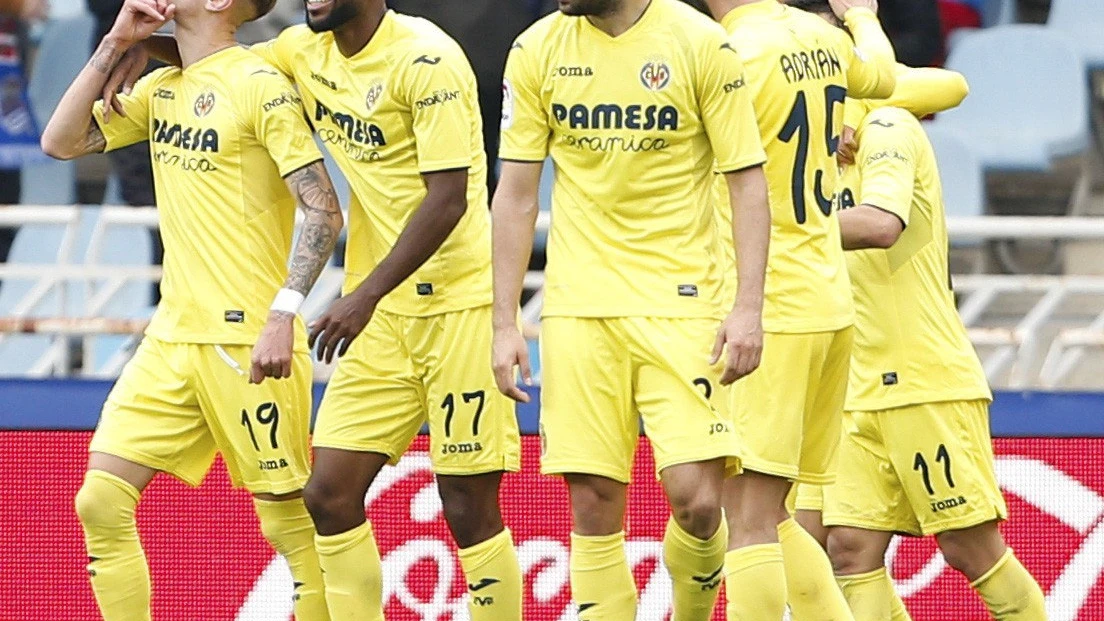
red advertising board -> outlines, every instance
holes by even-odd
[[[201,488],[194,490],[164,476],[154,481],[139,508],[139,521],[154,580],[154,619],[176,621],[268,621],[290,618],[291,584],[285,565],[273,554],[257,531],[248,495],[230,488],[224,469],[219,464]],[[0,621],[92,621],[98,618],[85,574],[82,535],[71,504],[81,482],[88,432],[0,432]],[[1047,591],[1051,621],[1104,621],[1104,469],[1100,468],[1104,439],[1019,439],[997,441],[999,477],[1009,500],[1012,520],[1005,526],[1006,538]],[[398,467],[386,469],[367,499],[384,560],[388,621],[459,621],[466,618],[464,582],[443,520],[423,438]],[[525,472],[508,477],[503,500],[526,576],[526,619],[534,621],[574,620],[569,598],[566,495],[561,481],[537,475],[538,440],[525,438]],[[943,563],[931,540],[904,539],[893,549],[893,571],[915,621],[982,621],[988,618],[966,583]],[[639,621],[662,621],[667,618],[668,583],[659,558],[661,533],[668,514],[653,475],[651,455],[645,444],[641,448],[629,507],[628,552],[641,591]]]

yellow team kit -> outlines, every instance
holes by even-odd
[[[720,365],[710,365],[707,357],[723,315],[723,237],[718,233],[709,197],[714,157],[723,173],[760,165],[764,160],[742,63],[716,24],[676,0],[653,0],[637,23],[614,39],[585,20],[556,13],[540,20],[517,39],[507,59],[500,155],[505,161],[542,162],[550,155],[556,167],[542,326],[542,430],[547,447],[541,466],[545,473],[585,472],[628,482],[632,453],[638,438],[638,414],[658,455],[657,467],[734,455],[737,447],[719,393]]]
[[[93,110],[109,151],[149,139],[165,254],[161,301],[146,332],[146,338],[110,393],[90,450],[116,455],[168,473],[196,486],[211,465],[216,449],[223,453],[235,485],[244,485],[253,493],[288,493],[302,488],[309,471],[307,433],[310,417],[310,365],[302,322],[296,319],[293,377],[249,385],[250,352],[268,315],[268,305],[286,279],[296,204],[282,177],[321,159],[290,83],[269,65],[242,48],[228,48],[184,68],[162,68],[139,81],[130,94],[118,96],[127,114],[104,123],[102,103]]]
[[[276,39],[250,48],[298,84],[308,119],[351,185],[345,292],[353,290],[387,255],[426,195],[423,173],[468,169],[467,212],[439,250],[418,270],[381,301],[370,324],[339,363],[319,410],[314,441],[315,446],[382,453],[397,461],[427,419],[431,429],[434,469],[442,474],[464,474],[519,469],[520,441],[512,402],[498,392],[489,364],[491,340],[491,243],[485,179],[486,169],[475,77],[460,46],[429,21],[388,11],[367,46],[348,59],[339,52],[332,33],[312,33],[305,25],[288,28]]]
[[[747,66],[747,89],[756,104],[757,131],[762,137],[767,157],[765,166],[771,209],[771,234],[763,310],[764,344],[761,367],[732,386],[730,408],[741,443],[743,468],[810,483],[826,483],[832,479],[853,336],[854,308],[832,199],[839,179],[835,155],[841,136],[845,95],[885,97],[894,91],[893,53],[873,11],[852,8],[844,17],[855,39],[815,15],[769,0],[739,6],[721,19],[734,48]],[[734,275],[735,255],[731,241],[732,221],[727,188],[720,177],[714,183],[714,199],[725,243],[727,270]],[[731,278],[726,289],[726,303],[736,294]],[[866,59],[855,50],[856,43],[868,53]]]

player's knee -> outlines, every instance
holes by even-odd
[[[947,564],[971,579],[984,575],[1004,554],[1006,547],[995,523],[990,523],[967,529],[948,531],[937,535],[937,542]]]
[[[696,538],[704,540],[710,538],[717,532],[722,516],[719,496],[707,493],[696,493],[684,498],[671,499],[672,513],[675,520],[684,531]]]
[[[321,478],[311,477],[302,493],[304,502],[311,517],[321,532],[335,529],[322,527],[327,524],[363,518],[363,500],[353,497],[345,487],[325,480]],[[337,533],[347,529],[337,528]],[[349,528],[356,526],[355,522]]]
[[[87,475],[84,482],[74,498],[74,507],[79,520],[86,532],[108,532],[131,527],[134,523],[134,510],[137,503],[137,490],[121,479],[108,474],[95,472]]]
[[[625,506],[625,485],[602,477],[578,475],[566,475],[570,493],[573,518],[573,528],[576,533],[589,536],[597,536],[613,534],[622,531]]]
[[[835,575],[847,576],[865,573],[875,570],[883,564],[883,553],[866,537],[852,529],[844,528],[835,528],[830,531],[828,538],[828,552]]]

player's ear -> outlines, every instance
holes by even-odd
[[[211,12],[221,12],[229,10],[234,4],[234,0],[205,0],[204,8]]]

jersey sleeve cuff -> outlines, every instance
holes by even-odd
[[[729,163],[718,163],[718,169],[720,173],[725,174],[739,172],[751,168],[762,165],[766,163],[766,158],[760,155],[755,157],[739,160]]]
[[[419,172],[423,174],[472,168],[473,163],[471,158],[425,162],[420,161],[418,166]]]
[[[543,162],[547,157],[549,153],[536,150],[505,149],[499,151],[499,158],[503,160],[526,162]]]
[[[280,163],[279,170],[281,177],[285,178],[294,173],[306,167],[324,161],[320,153],[294,160],[288,160]]]

